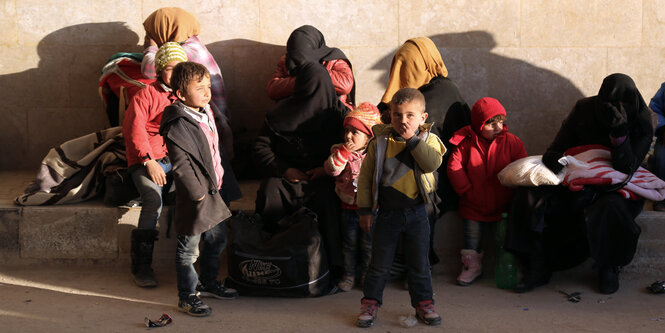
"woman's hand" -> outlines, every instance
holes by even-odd
[[[371,231],[371,227],[373,223],[373,217],[370,213],[369,215],[360,215],[359,218],[359,225],[363,231],[365,231],[369,235]]]
[[[306,174],[308,175],[309,179],[310,180],[314,180],[328,175],[326,173],[324,168],[322,167],[318,167],[307,171]]]
[[[298,169],[292,168],[288,168],[285,172],[283,176],[283,178],[290,182],[298,182],[304,180],[309,180],[309,176]]]
[[[154,183],[161,187],[166,184],[166,176],[164,170],[158,162],[154,160],[147,161],[145,166],[148,174]]]

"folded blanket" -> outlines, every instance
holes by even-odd
[[[125,145],[120,127],[113,127],[70,140],[57,147],[51,149],[43,160],[39,171],[34,181],[15,200],[16,205],[48,205],[81,202],[97,196],[102,190],[104,182],[104,175],[112,172],[119,168],[126,168]]]
[[[619,184],[624,182],[628,176],[624,173],[618,171],[612,168],[611,159],[611,153],[608,148],[600,145],[587,145],[569,149],[559,161],[561,164],[566,165],[564,179],[562,183],[568,186],[571,191],[579,191],[586,185],[602,185]],[[636,199],[640,197],[655,201],[660,201],[665,199],[665,182],[654,175],[646,169],[639,167],[630,180],[624,187],[618,190],[625,198]]]

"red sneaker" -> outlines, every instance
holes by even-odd
[[[375,320],[377,315],[378,307],[378,302],[375,300],[365,299],[361,299],[361,312],[357,318],[356,326],[366,328],[373,326]]]
[[[416,308],[416,317],[420,320],[427,325],[433,326],[437,326],[441,324],[441,316],[436,313],[433,302],[430,300],[425,301],[421,301]]]

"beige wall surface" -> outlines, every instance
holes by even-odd
[[[341,48],[352,62],[357,84],[357,100],[378,103],[385,87],[393,52],[408,38],[427,35],[437,44],[450,74],[470,106],[483,95],[498,98],[508,110],[510,129],[522,138],[530,154],[541,154],[553,137],[565,116],[577,99],[596,94],[603,78],[614,72],[622,72],[632,76],[647,103],[665,79],[665,0],[437,0],[249,0],[237,1],[215,0],[102,0],[80,1],[50,0],[0,0],[0,100],[3,104],[0,125],[0,169],[36,168],[50,147],[105,127],[105,114],[97,91],[101,66],[115,52],[141,52],[144,35],[142,20],[159,7],[178,6],[195,14],[202,26],[200,37],[219,63],[226,83],[240,166],[268,108],[274,103],[266,97],[265,86],[292,30],[304,24],[315,25],[324,35],[328,45]]]

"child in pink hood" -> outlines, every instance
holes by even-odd
[[[365,150],[369,141],[373,136],[372,127],[380,122],[380,114],[378,108],[370,103],[364,102],[346,116],[343,123],[345,131],[345,142],[333,145],[331,149],[331,154],[324,164],[325,171],[330,175],[335,177],[335,190],[342,202],[343,253],[344,261],[344,274],[337,286],[343,291],[350,291],[354,285],[356,275],[361,277],[361,281],[369,265],[371,254],[371,236],[360,229],[359,222],[358,207],[356,203],[357,180],[361,165],[366,155]],[[356,274],[356,265],[360,269]],[[357,259],[361,259],[358,266]]]
[[[463,127],[452,136],[450,143],[455,146],[448,161],[447,174],[454,189],[460,196],[459,213],[464,222],[464,247],[461,251],[462,271],[456,280],[458,285],[467,286],[482,275],[482,260],[481,237],[484,229],[501,219],[501,214],[507,211],[512,195],[512,190],[500,184],[497,175],[508,164],[527,155],[524,145],[518,137],[508,132],[508,128],[504,123],[506,116],[505,108],[495,98],[485,97],[476,102],[471,111],[471,125]]]

